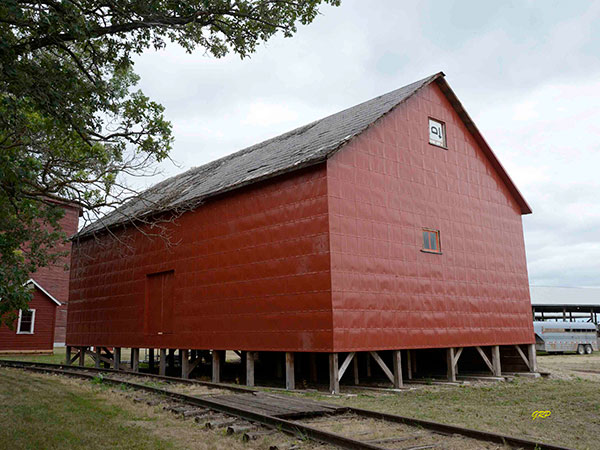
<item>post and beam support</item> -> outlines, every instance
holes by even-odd
[[[84,367],[85,363],[85,359],[86,351],[87,347],[83,346],[79,347],[79,365],[80,367]]]
[[[285,352],[285,362],[286,390],[295,390],[295,381],[294,358],[294,352]]]
[[[500,350],[500,346],[496,345],[492,347],[492,360],[493,372],[494,376],[500,377],[501,375],[501,367]]]
[[[65,363],[66,365],[70,365],[71,363],[71,359],[72,347],[68,345],[66,347],[66,354]]]
[[[330,386],[329,391],[333,394],[338,394],[340,390],[339,385],[339,378],[338,353],[329,353],[329,372]]]
[[[121,370],[121,348],[119,347],[114,347],[113,360],[113,369],[117,370]]]
[[[255,385],[255,352],[247,351],[246,354],[246,385],[252,387]]]
[[[181,361],[181,378],[186,379],[190,378],[189,377],[190,371],[190,363],[189,350],[187,349],[180,349]]]
[[[164,376],[166,375],[167,352],[167,350],[161,347],[160,352],[159,371],[159,375]]]
[[[131,351],[131,370],[134,372],[139,372],[139,359],[140,349],[138,348],[132,348]]]
[[[216,383],[220,383],[221,379],[221,366],[222,362],[221,359],[222,352],[218,350],[212,350],[212,382]]]
[[[448,380],[452,382],[456,382],[456,377],[458,370],[458,361],[462,353],[463,349],[462,347],[458,348],[447,348],[447,374]]]
[[[537,362],[537,357],[535,344],[529,344],[528,347],[528,355],[530,364],[529,369],[530,367],[530,372],[536,372],[538,371]]]

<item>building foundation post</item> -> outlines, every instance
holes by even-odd
[[[159,375],[164,376],[166,375],[167,352],[166,349],[162,348],[161,347],[160,352],[159,371]]]
[[[353,362],[353,369],[354,381],[354,385],[359,385],[359,375],[358,356],[358,352],[354,355]]]
[[[285,357],[286,379],[286,390],[295,390],[295,381],[294,358],[294,352],[286,352]]]
[[[72,347],[68,345],[66,347],[66,354],[65,363],[66,365],[70,365],[71,363],[71,359]]]
[[[407,350],[407,378],[410,380],[412,380],[412,365],[411,358],[412,350],[408,349],[410,350]]]
[[[528,347],[528,356],[530,368],[530,372],[536,372],[538,371],[537,364],[537,358],[535,344],[529,344]]]
[[[447,377],[449,381],[454,382],[456,381],[456,371],[455,369],[456,367],[454,363],[455,355],[455,349],[453,348],[448,348],[447,351]]]
[[[154,357],[154,350],[152,347],[149,351],[148,356],[149,354],[149,369],[151,373],[152,371],[153,373],[155,364]]]
[[[393,350],[393,373],[394,383],[393,381],[394,388],[398,389],[403,386],[402,372],[401,357],[401,350]]]
[[[254,379],[255,371],[254,373],[255,363],[255,352],[248,351],[245,352],[246,356],[246,385],[251,387],[254,386],[255,381]]]
[[[184,379],[189,379],[190,367],[189,350],[187,349],[180,349],[181,359],[181,377]]]
[[[114,347],[113,362],[113,368],[116,370],[121,370],[121,348],[119,347]]]
[[[96,347],[98,346],[94,347],[95,353],[95,361],[94,359],[95,364],[95,368],[100,368],[101,366],[101,359],[102,347]]]
[[[85,363],[85,359],[86,351],[87,347],[83,346],[79,348],[79,365],[80,367],[84,367]]]
[[[221,367],[221,352],[217,350],[213,350],[212,353],[212,382],[215,383],[220,383]]]
[[[500,350],[500,346],[496,345],[497,346],[492,346],[492,360],[493,372],[494,376],[500,377],[501,375],[501,367]]]
[[[131,370],[134,372],[139,372],[139,359],[140,349],[138,348],[132,348],[131,351]]]
[[[330,387],[329,391],[333,394],[339,394],[340,389],[339,384],[339,378],[338,374],[339,368],[338,353],[329,353],[329,369]]]

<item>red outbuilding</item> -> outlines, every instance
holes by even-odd
[[[25,321],[15,323],[12,330],[5,325],[0,326],[0,353],[53,352],[53,346],[64,346],[66,335],[67,309],[69,293],[69,268],[71,260],[71,241],[56,246],[54,252],[67,252],[65,256],[32,274],[28,283],[32,288],[33,295],[29,307],[35,313],[19,311],[19,317],[25,317]],[[76,233],[81,212],[81,207],[75,203],[49,200],[54,202],[64,210],[64,215],[59,221],[60,227],[65,234],[70,237]],[[31,318],[31,331],[24,328],[19,332],[20,325],[28,325]]]
[[[19,310],[17,319],[11,329],[5,325],[0,326],[0,353],[42,353],[53,352],[56,312],[61,303],[38,283],[31,278],[27,283],[32,289],[32,297],[28,306],[28,310]]]
[[[167,350],[179,349],[183,377],[205,360],[212,365],[213,379],[218,380],[224,350],[240,351],[247,368],[247,384],[253,384],[255,361],[264,372],[285,362],[286,386],[293,387],[295,375],[315,380],[325,372],[334,391],[346,370],[354,371],[354,381],[379,374],[399,385],[404,378],[443,371],[452,380],[458,371],[535,371],[534,340],[521,216],[532,211],[440,73],[159,183],[134,200],[80,232],[74,245],[67,337],[67,345],[98,355],[120,367],[120,347],[133,348],[132,366],[137,369],[139,349],[161,349],[161,369],[164,373]]]

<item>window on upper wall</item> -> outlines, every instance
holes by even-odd
[[[17,330],[17,334],[34,334],[35,310],[20,310],[19,313],[18,323]]]
[[[425,227],[422,231],[423,239],[423,244],[422,251],[434,253],[441,253],[440,236],[439,230],[425,229]]]
[[[429,118],[429,143],[443,148],[447,148],[445,123],[431,118]]]

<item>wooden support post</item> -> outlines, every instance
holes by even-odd
[[[134,372],[139,372],[139,359],[140,349],[138,348],[132,348],[131,351],[131,370]]]
[[[166,375],[167,352],[166,349],[161,348],[160,351],[159,371],[159,375],[164,376]]]
[[[189,378],[190,369],[189,350],[187,349],[180,349],[181,359],[181,376],[184,380]]]
[[[255,352],[245,351],[246,357],[246,385],[253,387],[255,382],[254,378],[255,372],[254,373],[255,363]]]
[[[66,365],[70,365],[71,363],[71,359],[72,347],[67,345],[66,348],[66,354],[65,363]]]
[[[339,379],[338,372],[339,368],[338,364],[338,353],[329,353],[329,371],[330,387],[329,391],[333,394],[339,394],[340,389],[339,384]]]
[[[353,359],[353,369],[354,381],[354,385],[359,385],[359,376],[358,357],[358,353],[356,353]]]
[[[286,390],[295,390],[295,382],[294,359],[294,352],[286,352],[285,355],[286,382]]]
[[[79,354],[79,365],[80,367],[84,367],[85,363],[85,359],[86,351],[87,347],[83,346],[79,348],[80,353]]]
[[[310,381],[314,383],[316,383],[318,380],[317,366],[316,355],[315,353],[310,353],[309,357],[310,373]]]
[[[121,370],[121,348],[119,347],[114,347],[113,362],[113,369],[117,370]]]
[[[221,352],[217,350],[213,350],[212,353],[212,382],[215,383],[219,383],[220,381],[221,369]]]
[[[448,348],[447,351],[447,377],[449,381],[454,382],[456,381],[456,374],[454,361],[455,357],[455,349],[453,348]]]
[[[169,349],[167,358],[168,364],[169,369],[172,371],[175,366],[175,349]]]
[[[369,379],[372,375],[371,366],[371,361],[370,352],[367,352],[366,355],[366,374]]]
[[[494,376],[501,376],[501,367],[500,352],[500,348],[497,344],[496,346],[492,346],[492,360],[493,372]]]
[[[393,362],[394,388],[398,389],[403,386],[402,372],[401,357],[401,350],[393,350]]]
[[[95,347],[95,368],[100,368],[101,366],[101,357],[102,347]]]
[[[529,344],[528,347],[528,353],[530,372],[536,372],[538,371],[537,364],[537,360],[536,349],[535,344]]]
[[[152,347],[150,350],[149,348],[149,368],[150,372],[153,372],[154,370],[155,365],[154,350]]]
[[[410,350],[407,350],[407,375],[409,380],[412,380],[412,362],[411,360],[412,350],[408,349]]]

